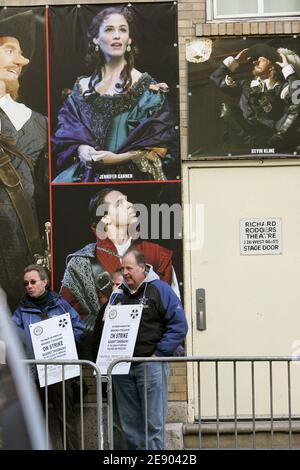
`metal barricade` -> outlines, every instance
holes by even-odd
[[[147,383],[146,364],[150,362],[169,363],[183,362],[192,368],[193,380],[192,393],[190,386],[188,391],[189,395],[188,399],[194,408],[197,419],[192,423],[185,423],[186,430],[197,427],[198,442],[196,448],[200,449],[207,448],[221,449],[226,448],[240,449],[249,447],[253,449],[262,448],[272,449],[279,448],[295,449],[300,447],[300,366],[300,357],[294,356],[272,357],[268,356],[260,357],[255,356],[247,357],[199,357],[124,358],[115,360],[111,363],[108,369],[109,427],[109,448],[114,450],[113,414],[113,378],[114,368],[122,362],[133,363],[144,363],[145,369],[145,391]],[[147,422],[148,418],[147,396],[146,391],[144,395],[145,405],[145,441],[148,442]],[[215,438],[215,445],[205,445],[208,433]],[[221,444],[225,435],[231,435],[231,446]],[[284,437],[279,438],[280,432]]]
[[[61,383],[62,391],[62,438],[64,451],[67,447],[67,430],[68,418],[66,415],[66,387],[65,370],[66,366],[74,365],[79,366],[80,370],[79,381],[79,395],[80,417],[80,444],[81,450],[85,450],[84,413],[83,380],[83,366],[91,368],[95,377],[96,387],[97,437],[97,447],[100,451],[104,449],[104,437],[103,414],[102,382],[106,380],[101,374],[97,365],[90,361],[84,360],[54,360],[44,361],[43,360],[31,360],[24,360],[24,363],[28,365],[28,373],[32,374],[32,366],[44,366],[45,380],[45,411],[46,433],[47,446],[49,446],[49,411],[48,407],[49,401],[49,389],[52,385],[48,385],[48,367],[53,366],[62,366],[62,379]]]

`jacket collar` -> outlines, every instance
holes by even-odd
[[[20,303],[23,308],[27,308],[34,309],[39,311],[38,307],[32,301],[30,297],[26,294],[23,298]],[[55,306],[57,301],[59,297],[59,295],[53,291],[49,290],[48,293],[48,298],[47,307],[51,307],[50,308]]]
[[[146,264],[146,275],[144,279],[137,288],[137,289],[133,291],[128,285],[125,280],[119,287],[119,289],[121,289],[124,291],[126,291],[132,295],[138,295],[145,286],[145,284],[147,284],[154,281],[155,280],[159,280],[159,276],[157,275],[153,269],[153,266],[149,264]]]

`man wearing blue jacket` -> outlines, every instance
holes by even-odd
[[[29,325],[56,316],[69,313],[71,319],[75,342],[80,343],[85,336],[85,328],[79,317],[78,313],[59,295],[52,291],[48,287],[49,279],[46,271],[41,265],[29,265],[24,270],[24,285],[26,294],[13,314],[12,319],[19,329],[20,336],[25,346],[26,354],[27,358],[34,358],[32,343],[30,334]],[[66,418],[66,441],[67,449],[74,450],[79,448],[79,444],[76,427],[76,419],[73,396],[72,383],[72,379],[65,382]],[[49,399],[53,404],[54,410],[60,423],[61,431],[63,430],[63,390],[61,382],[48,386]],[[39,389],[42,398],[44,389]]]
[[[123,305],[142,304],[143,308],[133,356],[138,357],[156,357],[171,356],[184,339],[188,329],[184,311],[180,301],[170,286],[166,283],[160,280],[158,275],[153,271],[152,266],[146,264],[144,255],[138,251],[133,249],[122,258],[122,272],[124,281],[112,295],[110,304]],[[148,438],[146,442],[145,428],[144,367],[144,363],[133,363],[128,375],[113,375],[113,384],[123,433],[126,440],[128,450],[146,449],[151,450],[157,450],[164,449],[164,427],[167,411],[168,389],[168,368],[167,363],[153,362],[147,364],[147,420]]]

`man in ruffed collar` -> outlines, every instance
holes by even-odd
[[[8,9],[0,13],[0,202],[1,206],[0,223],[0,282],[7,293],[10,307],[13,311],[22,293],[23,287],[19,275],[26,265],[35,261],[35,255],[42,255],[42,246],[35,201],[37,194],[39,207],[48,199],[41,196],[40,189],[47,187],[47,163],[45,150],[47,139],[46,129],[47,125],[46,118],[40,114],[35,112],[23,104],[18,102],[19,79],[24,69],[30,62],[29,58],[32,54],[35,28],[33,11],[27,11],[13,15],[7,16]]]
[[[259,43],[242,50],[233,57],[229,55],[211,76],[211,80],[226,94],[231,97],[239,100],[239,107],[230,106],[224,102],[221,114],[225,125],[224,141],[228,143],[228,150],[232,150],[239,145],[250,148],[261,147],[274,149],[273,153],[293,152],[299,143],[297,132],[299,125],[299,103],[294,103],[293,93],[298,82],[298,78],[295,68],[292,63],[291,56],[295,54],[289,50],[281,48],[277,49],[267,44]],[[241,79],[235,73],[243,64],[252,63],[252,78]]]

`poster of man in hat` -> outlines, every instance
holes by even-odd
[[[300,155],[300,68],[299,43],[292,37],[279,36],[270,38],[226,38],[206,40],[209,51],[206,57],[191,53],[192,47],[195,52],[199,46],[196,42],[187,46],[189,85],[189,153],[194,156],[258,156],[270,157],[278,155],[287,156]]]
[[[42,48],[45,56],[45,28],[42,8],[33,9],[1,8],[0,13],[0,204],[1,208],[0,217],[0,284],[7,294],[10,308],[14,309],[23,294],[22,273],[25,266],[29,263],[37,262],[41,258],[44,249],[41,238],[40,221],[38,216],[48,204],[47,190],[48,186],[46,147],[47,139],[47,130],[46,109],[40,101],[42,96],[46,96],[45,77],[43,77],[43,63],[35,64],[36,69],[30,71],[30,61],[36,61],[36,50]],[[29,81],[23,80],[23,76],[29,68]],[[28,106],[35,106],[38,112]],[[47,213],[45,217],[43,224],[47,219]],[[26,96],[26,103],[22,102]]]

